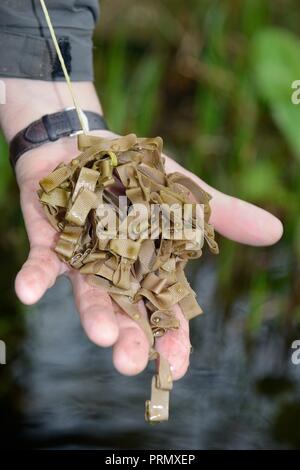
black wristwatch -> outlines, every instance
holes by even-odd
[[[18,159],[26,152],[42,145],[48,142],[53,142],[63,137],[71,137],[82,133],[82,128],[75,108],[68,108],[63,111],[43,116],[42,118],[32,123],[16,135],[11,141],[9,150],[10,160],[13,167],[15,166]],[[102,115],[89,111],[83,111],[83,118],[85,122],[85,126],[89,131],[100,130],[105,130],[109,129]]]

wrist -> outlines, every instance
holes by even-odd
[[[19,187],[24,183],[31,182],[37,187],[39,181],[59,164],[63,162],[68,163],[80,153],[78,149],[76,137],[66,137],[57,141],[44,144],[41,146],[27,152],[19,158],[16,164],[15,169],[16,176]],[[90,134],[106,138],[113,138],[117,135],[107,130],[92,131]]]
[[[9,78],[4,80],[6,88],[6,104],[0,106],[0,124],[8,143],[21,130],[37,119],[46,114],[51,114],[74,105],[67,86],[65,82],[48,82]],[[92,82],[75,82],[72,86],[81,108],[87,110],[102,114],[102,109]]]

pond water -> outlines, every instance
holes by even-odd
[[[61,278],[39,303],[26,312],[25,336],[17,356],[13,362],[10,397],[13,396],[14,408],[1,413],[10,425],[9,445],[55,449],[272,449],[296,447],[300,445],[297,427],[300,417],[300,368],[291,363],[291,350],[287,351],[282,335],[272,322],[263,326],[253,348],[247,348],[244,333],[244,325],[249,307],[246,299],[237,299],[225,322],[221,303],[216,297],[216,271],[214,262],[201,263],[193,276],[193,285],[205,314],[194,320],[191,325],[193,349],[190,368],[186,376],[176,383],[171,394],[171,410],[169,422],[153,426],[144,422],[144,402],[149,396],[153,366],[149,365],[147,371],[135,377],[123,377],[113,369],[110,349],[101,349],[91,343],[84,334],[73,302],[71,288],[67,279]]]

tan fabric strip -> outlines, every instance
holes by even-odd
[[[94,192],[98,178],[99,178],[100,174],[99,172],[88,168],[82,167],[80,171],[78,179],[72,196],[73,203],[82,187],[92,192]]]
[[[41,180],[38,196],[49,222],[60,234],[57,240],[55,250],[60,259],[68,264],[70,268],[77,269],[84,275],[91,286],[106,290],[122,311],[140,326],[149,343],[149,359],[157,359],[157,372],[152,380],[150,400],[146,402],[146,419],[151,422],[167,420],[169,415],[169,394],[173,385],[169,362],[156,352],[156,338],[180,327],[180,323],[174,312],[173,306],[178,303],[188,321],[202,312],[183,271],[188,260],[201,257],[204,239],[213,253],[218,253],[218,246],[214,239],[214,229],[209,223],[210,208],[209,204],[210,196],[187,177],[178,173],[166,175],[162,153],[162,138],[137,138],[134,133],[126,136],[112,139],[86,135],[80,135],[78,140],[79,148],[82,152],[68,164],[60,163],[52,173]],[[186,221],[183,213],[175,214],[174,205],[181,210],[185,204],[190,204],[190,211]],[[102,203],[115,219],[115,224],[110,225],[110,220],[103,210]],[[128,202],[128,207],[120,207],[118,195],[122,195]],[[198,217],[199,203],[204,206],[204,220]],[[137,303],[143,299],[146,311],[141,311]],[[137,204],[143,204],[144,211],[135,210]],[[169,224],[167,231],[164,226],[166,219]],[[200,236],[192,237],[196,229]],[[189,226],[189,231],[182,230],[185,225]]]
[[[59,186],[62,183],[67,180],[70,176],[72,172],[71,168],[65,165],[62,165],[55,170],[48,176],[42,179],[39,184],[46,193],[48,193]]]
[[[84,225],[86,218],[88,214],[92,208],[96,208],[97,201],[97,197],[95,193],[90,191],[86,189],[82,189],[79,193],[75,201],[70,209],[66,215],[66,220],[71,223],[81,226]]]
[[[156,382],[156,378],[155,375],[152,379],[151,388],[151,400],[147,400],[146,403],[145,420],[151,422],[158,422],[165,421],[169,419],[169,391],[158,388]]]
[[[71,193],[61,188],[55,188],[50,192],[48,193],[44,192],[40,197],[40,201],[49,205],[54,206],[63,207],[63,208],[67,207],[70,196]]]

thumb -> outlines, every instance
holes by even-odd
[[[36,303],[55,282],[58,275],[63,273],[64,268],[55,254],[49,248],[42,246],[33,246],[30,251],[28,258],[17,275],[15,282],[15,290],[18,297],[23,304],[30,305]]]

